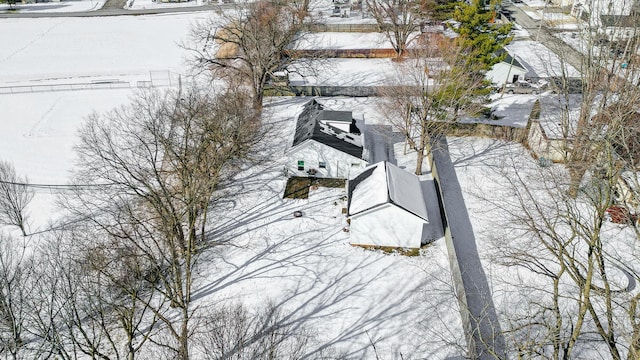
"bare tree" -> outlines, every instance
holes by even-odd
[[[50,282],[50,292],[59,294],[63,300],[54,324],[56,330],[66,341],[65,345],[68,351],[84,354],[96,358],[133,360],[140,353],[154,331],[159,321],[149,306],[157,295],[152,283],[148,281],[152,267],[130,247],[125,249],[119,241],[103,241],[104,233],[80,224],[58,232],[48,240],[50,248],[57,249],[58,254],[43,264],[46,268],[56,268],[57,281]],[[161,302],[163,298],[155,300]]]
[[[239,360],[261,359],[278,360],[290,360],[307,358],[311,353],[315,359],[325,359],[329,349],[318,351],[313,347],[318,345],[315,334],[303,325],[292,322],[287,322],[287,317],[275,304],[269,303],[265,307],[259,307],[257,311],[251,312],[241,304],[221,307],[213,310],[204,319],[203,331],[198,343],[205,359],[210,360],[234,359]]]
[[[213,244],[212,240],[207,238],[207,210],[220,183],[229,176],[235,162],[243,158],[253,143],[259,131],[257,113],[251,109],[249,97],[241,93],[227,92],[217,96],[196,88],[181,92],[144,92],[128,106],[111,112],[103,117],[94,114],[81,129],[77,150],[80,159],[77,179],[84,184],[100,184],[99,191],[78,191],[65,206],[71,213],[99,230],[97,247],[106,258],[96,262],[96,270],[133,300],[141,302],[156,316],[174,341],[170,344],[158,344],[173,349],[177,358],[188,359],[192,329],[190,321],[194,311],[191,304],[196,262],[203,249]],[[144,292],[133,292],[126,286],[121,286],[115,274],[100,269],[124,254],[129,267],[121,270],[140,272],[139,280],[144,281],[160,295],[160,300],[150,300]]]
[[[466,112],[473,113],[481,109],[482,105],[475,101],[475,91],[485,83],[481,74],[469,70],[467,66],[468,62],[463,59],[464,52],[449,39],[436,34],[424,38],[416,50],[418,54],[417,59],[400,64],[396,81],[403,85],[390,87],[384,95],[385,100],[380,110],[404,136],[408,147],[418,153],[415,174],[421,174],[423,161],[429,150],[429,138],[446,132],[446,128],[456,122],[460,114]]]
[[[191,30],[190,43],[184,46],[193,54],[196,68],[212,71],[217,77],[227,78],[235,86],[244,84],[250,89],[255,109],[261,109],[264,87],[275,72],[283,70],[295,60],[287,50],[296,39],[303,35],[304,25],[308,10],[308,3],[258,1],[246,4],[246,9],[219,13],[222,21],[218,18],[196,24]]]
[[[14,166],[9,161],[0,160],[0,224],[13,225],[19,227],[24,237],[27,235],[26,229],[28,224],[28,216],[26,210],[34,195],[33,191],[28,186],[28,179],[20,176],[16,174]]]
[[[488,202],[506,216],[507,225],[501,224],[508,229],[500,236],[496,236],[494,261],[523,275],[527,280],[517,278],[510,284],[520,291],[527,293],[528,303],[507,316],[511,322],[510,334],[516,351],[524,357],[539,356],[557,359],[577,356],[586,341],[598,352],[614,359],[634,358],[638,352],[637,297],[628,291],[638,278],[637,258],[632,251],[638,239],[638,232],[634,228],[616,229],[609,225],[607,220],[613,216],[617,222],[631,221],[630,211],[619,207],[624,198],[635,201],[633,195],[620,196],[621,169],[637,178],[637,152],[638,146],[637,129],[633,125],[638,116],[636,110],[629,111],[627,99],[622,102],[608,107],[606,113],[591,120],[590,125],[600,124],[597,138],[592,138],[590,150],[594,157],[576,193],[567,192],[573,185],[568,169],[558,165],[528,171],[522,164],[522,160],[516,159],[506,166],[500,177],[504,187],[512,190],[510,194],[499,197],[484,197]],[[629,284],[620,283],[612,273],[621,273],[629,280]],[[629,244],[621,240],[629,238]]]
[[[391,44],[396,53],[396,58],[401,58],[407,53],[407,48],[413,40],[415,40],[419,34],[420,6],[424,3],[411,0],[367,0],[366,5],[369,12],[377,22],[380,32],[382,32]]]
[[[0,232],[0,353],[17,360],[25,345],[25,336],[27,332],[29,313],[28,300],[31,295],[30,277],[34,273],[31,260],[27,253],[25,244]]]
[[[576,196],[583,176],[589,171],[600,151],[597,147],[592,146],[594,140],[600,136],[602,125],[593,123],[594,115],[605,113],[610,106],[617,102],[619,95],[633,89],[632,85],[637,78],[640,70],[637,64],[638,56],[638,11],[632,9],[632,1],[623,0],[611,3],[611,8],[603,7],[606,2],[588,1],[581,6],[588,12],[579,17],[581,30],[579,34],[580,43],[575,51],[565,46],[555,46],[551,48],[560,56],[562,63],[558,69],[554,69],[556,73],[553,82],[559,95],[557,99],[559,108],[566,109],[562,115],[562,131],[566,139],[565,147],[567,164],[572,182],[568,191]],[[628,16],[611,15],[610,11],[627,7],[631,10]],[[579,97],[579,111],[572,111],[571,106],[572,97]],[[580,70],[578,76],[568,72],[569,64]]]

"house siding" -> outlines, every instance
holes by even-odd
[[[382,246],[412,248],[419,248],[423,240],[423,229],[426,221],[392,204],[386,204],[355,215],[351,216],[350,225],[350,244],[357,245]]]
[[[524,79],[527,71],[515,66],[511,66],[509,63],[501,62],[494,65],[491,70],[486,73],[486,78],[494,84],[498,86],[502,86],[506,83],[512,83],[514,75],[518,75],[519,79]]]
[[[361,171],[368,165],[366,161],[355,157],[313,140],[308,140],[303,143],[298,145],[287,152],[287,162],[285,166],[289,175],[294,176],[310,176],[307,172],[310,169],[316,169],[315,177],[334,178],[341,178],[346,179]],[[298,161],[304,161],[304,170],[298,170]],[[320,168],[320,162],[325,162],[326,168]]]
[[[530,149],[538,158],[542,157],[555,162],[565,162],[569,156],[566,148],[568,140],[560,139],[550,139],[545,133],[539,121],[532,121],[531,124],[527,141]]]

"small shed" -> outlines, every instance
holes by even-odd
[[[329,178],[349,178],[351,174],[358,173],[369,164],[366,160],[367,153],[364,148],[364,139],[358,126],[364,126],[363,122],[358,125],[351,111],[337,111],[329,110],[315,100],[304,105],[303,110],[296,119],[296,127],[291,146],[286,152],[287,163],[286,167],[289,174],[296,176],[311,176]]]
[[[354,245],[376,246],[406,248],[418,248],[428,241],[426,228],[429,222],[421,184],[417,176],[385,161],[370,166],[348,183],[348,214],[350,221],[350,243]]]

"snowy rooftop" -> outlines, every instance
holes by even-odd
[[[294,48],[299,49],[367,49],[392,48],[389,41],[382,33],[361,33],[339,32],[320,32],[307,34],[295,43]]]
[[[370,58],[366,59],[358,58],[332,58],[330,59],[323,59],[318,62],[318,69],[311,71],[306,65],[308,62],[303,61],[303,65],[293,65],[289,68],[290,76],[290,81],[292,85],[346,86],[363,86],[394,85],[399,83],[398,77],[400,67],[397,63],[388,58]]]
[[[514,54],[524,67],[532,72],[526,76],[545,78],[562,76],[562,67],[565,67],[566,74],[570,77],[580,77],[579,71],[567,63],[563,63],[559,57],[547,47],[538,42],[526,40],[521,41],[514,41],[505,47],[509,53]]]
[[[357,176],[349,182],[349,214],[354,215],[387,203],[392,203],[420,217],[425,220],[428,220],[427,210],[419,178],[413,174],[390,163],[386,162],[380,162],[365,169],[361,174]]]
[[[567,102],[562,96],[552,94],[540,98],[541,106],[540,123],[546,135],[550,139],[563,139],[567,137],[572,137],[575,133],[575,128],[580,112],[582,96],[577,94],[570,95]]]
[[[296,127],[292,146],[294,147],[308,140],[313,140],[358,158],[362,158],[363,150],[361,135],[357,127],[350,111],[337,111],[325,110],[324,106],[314,99],[303,106],[302,112],[297,116]],[[344,123],[346,127],[336,127],[335,124]],[[349,131],[345,131],[348,127]]]

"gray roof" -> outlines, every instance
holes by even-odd
[[[360,174],[348,182],[348,203],[349,215],[353,215],[364,212],[379,206],[390,203],[395,205],[423,219],[428,221],[428,215],[421,184],[417,176],[394,165],[385,161],[383,161],[368,167]],[[386,190],[386,197],[370,196],[365,201],[369,203],[353,213],[351,205],[354,192],[359,186],[364,188]],[[367,182],[378,181],[381,179],[371,176],[378,167],[384,167],[385,175],[383,178],[386,183],[371,186],[363,185]],[[367,196],[367,194],[363,194],[359,196]]]
[[[518,67],[525,71],[529,70],[523,66],[517,59],[513,57],[504,49],[499,49],[501,50],[496,51],[496,56],[500,56],[506,52],[507,54],[505,58],[501,61],[513,66]]]
[[[636,13],[632,13],[631,15],[602,15],[600,16],[603,26],[613,27],[628,28],[635,28],[639,26],[638,22],[640,18],[640,14]]]
[[[360,136],[360,130],[356,127],[350,111],[337,111],[325,110],[323,106],[315,100],[313,100],[304,105],[303,111],[298,115],[293,143],[292,146],[296,146],[307,140],[313,140],[358,158],[362,158],[363,153],[363,149],[361,140],[355,138]],[[350,133],[320,121],[325,121],[349,123],[350,127]]]
[[[339,111],[325,110],[321,110],[318,116],[318,120],[323,120],[340,122],[351,123],[352,121],[352,111]]]

